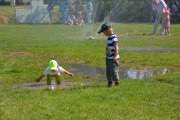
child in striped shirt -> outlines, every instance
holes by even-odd
[[[106,75],[108,82],[108,86],[111,87],[114,80],[115,85],[118,86],[119,84],[119,57],[118,48],[119,50],[118,45],[118,41],[117,36],[113,33],[112,26],[108,23],[104,23],[104,25],[103,23],[99,32],[98,32],[99,34],[102,33],[107,36],[106,47]]]

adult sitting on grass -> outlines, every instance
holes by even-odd
[[[47,85],[51,85],[52,78],[55,77],[57,85],[60,85],[61,81],[60,80],[60,73],[64,73],[70,76],[74,76],[75,75],[67,71],[60,66],[59,66],[55,60],[51,60],[49,63],[49,67],[47,67],[43,74],[38,78],[37,77],[36,82],[38,82],[45,76],[47,76]]]

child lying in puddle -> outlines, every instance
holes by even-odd
[[[38,78],[37,77],[36,82],[38,82],[45,76],[47,76],[47,85],[51,85],[52,78],[55,77],[57,85],[60,85],[61,81],[60,80],[60,73],[64,73],[70,76],[74,76],[75,75],[71,73],[65,70],[65,69],[58,65],[58,64],[55,60],[51,60],[49,63],[49,67],[47,67],[43,74]]]

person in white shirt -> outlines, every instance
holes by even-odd
[[[92,18],[93,8],[94,10],[92,0],[88,0],[87,7],[87,19],[89,24],[92,24]]]
[[[61,81],[60,80],[60,73],[64,73],[70,76],[74,76],[75,75],[71,73],[65,70],[65,69],[58,65],[58,63],[54,60],[50,60],[49,64],[49,68],[48,66],[42,75],[41,73],[41,76],[36,79],[36,82],[40,82],[41,79],[45,76],[47,76],[47,85],[51,85],[52,78],[55,77],[57,85],[60,85]]]
[[[164,0],[152,0],[152,8],[155,18],[154,26],[153,31],[153,35],[156,35],[157,33],[158,25],[160,22],[160,20],[162,24],[161,27],[161,31],[160,29],[161,34],[164,34],[164,28],[165,26],[164,25],[165,21],[163,13],[164,10],[167,9],[167,5]]]

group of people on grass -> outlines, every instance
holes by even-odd
[[[152,0],[152,9],[154,18],[154,22],[153,35],[156,35],[157,33],[158,26],[161,21],[162,26],[161,24],[161,29],[160,31],[162,35],[167,34],[165,35],[170,35],[170,12],[171,14],[170,10],[167,5],[165,1],[163,0]]]
[[[166,0],[164,1],[168,4],[167,5],[171,12],[170,17],[171,15],[172,20],[171,21],[175,23],[179,23],[180,21],[180,0]]]
[[[103,23],[105,24],[102,24],[100,29],[98,33],[103,33],[106,37],[107,35],[106,46],[106,76],[108,84],[106,84],[110,87],[112,86],[113,82],[117,86],[120,84],[119,79],[119,52],[118,41],[117,37],[113,32],[112,26],[108,23]],[[170,10],[164,0],[152,0],[152,7],[153,13],[155,17],[154,27],[153,31],[153,35],[156,35],[157,33],[158,23],[159,25],[160,21],[162,22],[161,33],[162,34],[166,34],[170,35],[170,29],[169,31],[170,25]],[[59,85],[61,84],[60,77],[60,73],[64,73],[69,75],[70,76],[74,76],[74,74],[69,72],[60,66],[58,64],[56,60],[51,60],[49,63],[49,65],[41,76],[36,79],[36,82],[38,82],[45,76],[47,76],[47,85],[51,85],[52,78],[55,77],[58,86]],[[82,12],[80,8],[80,6],[78,10],[76,7],[77,13],[78,15],[79,13],[77,12]]]
[[[76,1],[68,0],[60,0],[59,3],[59,10],[60,18],[60,22],[64,24],[72,25],[76,24],[77,25],[84,25],[84,23],[86,23],[91,24],[92,22],[93,13],[94,9],[92,0],[84,0],[83,2],[80,0],[74,0]],[[49,15],[52,22],[53,11],[53,8],[55,4],[58,1],[56,0],[50,0],[48,4],[48,7]]]

